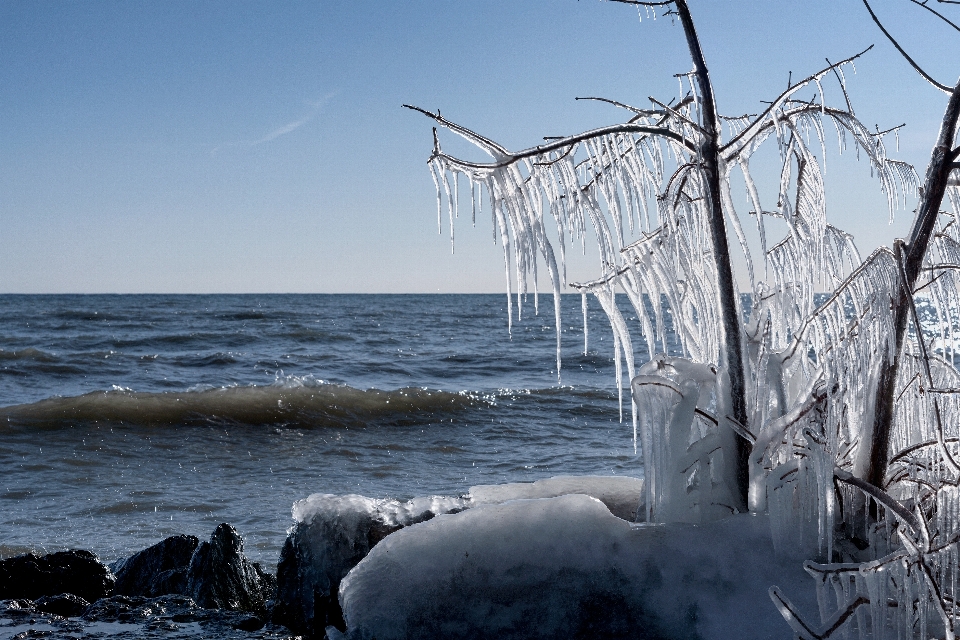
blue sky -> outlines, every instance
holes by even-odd
[[[0,1],[0,292],[502,292],[502,259],[485,216],[474,229],[461,219],[454,256],[447,236],[437,236],[434,187],[425,163],[431,148],[430,121],[399,106],[407,102],[435,110],[514,149],[535,145],[544,135],[563,135],[622,120],[623,113],[609,106],[575,101],[576,96],[599,95],[643,106],[648,95],[669,100],[679,92],[673,74],[690,69],[680,27],[669,19],[639,19],[633,8],[595,0],[493,0],[197,2],[34,2]],[[722,114],[752,112],[785,88],[790,70],[795,78],[877,43],[848,80],[857,113],[869,126],[907,123],[896,155],[924,169],[947,98],[917,77],[872,24],[860,0],[690,0]],[[893,226],[869,167],[849,153],[839,158],[834,147],[828,159],[828,217],[855,235],[862,253],[906,233],[912,214],[901,209]],[[875,9],[929,72],[951,86],[960,73],[959,36],[905,0],[875,0]],[[589,278],[596,271],[589,259],[574,263],[571,273]],[[842,105],[840,91],[828,89],[828,99]],[[959,19],[960,10],[936,5]]]

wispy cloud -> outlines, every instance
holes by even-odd
[[[274,130],[254,142],[250,143],[250,147],[266,143],[274,140],[282,136],[292,132],[304,125],[314,118],[319,109],[315,109],[313,113],[293,122],[289,123]]]
[[[296,130],[314,119],[320,112],[322,108],[337,92],[332,92],[322,96],[319,100],[306,103],[312,108],[306,116],[275,129],[259,139],[250,143],[250,147],[270,142],[280,137],[288,134]]]
[[[318,116],[322,108],[338,92],[332,92],[315,101],[310,101],[306,103],[310,108],[309,112],[304,116],[297,120],[290,122],[271,131],[260,138],[255,140],[249,140],[223,144],[218,146],[211,150],[211,155],[215,155],[221,149],[225,147],[252,147],[268,143],[293,132],[300,128],[314,119]]]

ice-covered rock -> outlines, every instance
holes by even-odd
[[[272,619],[300,633],[310,634],[332,625],[342,629],[344,624],[336,594],[341,580],[382,539],[404,527],[429,520],[436,515],[454,513],[479,505],[500,503],[512,500],[576,494],[590,495],[600,500],[618,517],[633,521],[639,510],[642,514],[643,483],[641,479],[626,477],[560,476],[534,482],[475,486],[463,497],[425,497],[404,501],[377,499],[356,495],[315,494],[294,504],[293,513],[296,522],[285,544],[278,567],[278,596]]]
[[[591,496],[603,502],[613,515],[632,522],[644,514],[644,480],[638,478],[619,476],[557,476],[529,483],[514,483],[495,485],[482,485],[471,487],[469,491],[471,506],[483,504],[499,504],[510,500],[557,497],[562,495],[579,494]]]
[[[71,550],[40,556],[31,553],[10,558],[0,561],[0,599],[24,598],[33,600],[45,596],[54,596],[65,593],[70,593],[90,602],[111,594],[114,588],[115,576],[93,553],[83,550]]]
[[[644,492],[642,480],[634,478],[561,476],[530,483],[474,486],[467,496],[416,498],[405,502],[385,499],[379,500],[356,495],[315,494],[294,504],[293,513],[296,523],[286,541],[278,568],[278,595],[273,619],[301,633],[313,633],[331,624],[343,629],[343,620],[336,594],[341,579],[382,539],[401,528],[428,520],[439,514],[454,513],[473,506],[537,497],[548,497],[576,493],[594,496],[604,502],[613,513],[627,520],[634,520]]]
[[[193,553],[187,573],[186,592],[198,605],[205,608],[264,613],[270,589],[269,579],[256,563],[252,563],[243,555],[243,539],[233,527],[225,523],[218,526],[212,535],[210,541],[201,543]]]
[[[470,502],[464,498],[441,497],[419,498],[404,502],[353,495],[314,494],[293,504],[293,516],[296,522],[284,546],[278,566],[278,591],[273,620],[297,632],[309,635],[322,630],[329,624],[342,627],[343,623],[336,594],[341,580],[381,539],[405,526],[428,520],[439,514],[462,510]]]
[[[116,578],[114,593],[118,595],[154,597],[169,594],[184,594],[186,587],[187,570],[190,564],[191,558],[199,543],[198,537],[186,535],[179,535],[169,537],[156,544],[112,565]]]
[[[798,559],[776,557],[770,540],[768,523],[763,516],[743,515],[705,524],[631,524],[612,515],[599,500],[583,495],[568,496],[482,505],[403,529],[383,540],[342,580],[339,594],[349,638],[386,640],[408,638],[684,638],[735,638],[742,640],[789,637],[790,632],[768,597],[769,586],[776,584],[796,598],[795,605],[815,611],[811,587]]]

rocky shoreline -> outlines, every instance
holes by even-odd
[[[217,527],[209,541],[201,542],[194,536],[176,535],[108,566],[90,551],[72,550],[40,556],[28,554],[0,560],[0,636],[17,638],[52,637],[143,637],[294,638],[289,629],[273,620],[277,587],[276,577],[244,556],[242,536],[226,522]]]
[[[206,542],[189,535],[176,535],[108,566],[90,551],[72,550],[41,556],[27,554],[0,560],[0,640],[50,637],[80,640],[99,638],[257,639],[336,638],[351,635],[338,596],[342,582],[376,547],[402,529],[420,529],[442,514],[453,527],[462,513],[476,511],[481,522],[492,507],[506,502],[548,500],[577,493],[609,518],[626,526],[642,512],[643,481],[635,478],[561,476],[530,483],[471,487],[470,494],[456,497],[431,496],[402,501],[351,495],[314,494],[293,504],[294,522],[280,555],[275,575],[244,556],[242,535],[229,524],[220,524]],[[408,637],[422,637],[415,629]],[[352,630],[364,637],[365,630]]]

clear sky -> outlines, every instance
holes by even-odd
[[[457,230],[457,253],[451,256],[449,238],[437,236],[434,187],[425,163],[431,148],[431,121],[399,106],[409,102],[441,113],[516,150],[537,144],[544,135],[564,135],[625,119],[623,112],[606,105],[573,101],[576,96],[604,96],[645,107],[648,95],[668,100],[679,93],[673,74],[690,69],[680,27],[669,19],[639,19],[635,8],[594,0],[208,1],[0,1],[0,292],[498,292],[504,289],[501,255],[485,215],[473,230],[462,218]],[[877,43],[848,78],[857,115],[871,127],[908,123],[893,154],[924,169],[947,99],[913,72],[874,26],[860,0],[690,0],[722,114],[754,112],[786,87],[788,71],[799,77]],[[892,227],[878,185],[851,152],[839,158],[833,143],[828,161],[828,218],[856,235],[862,254],[907,232],[912,213],[900,210]],[[874,0],[876,11],[930,73],[952,86],[960,72],[960,36],[906,0]],[[842,96],[834,87],[827,99],[842,105]],[[960,9],[935,5],[960,20]]]

